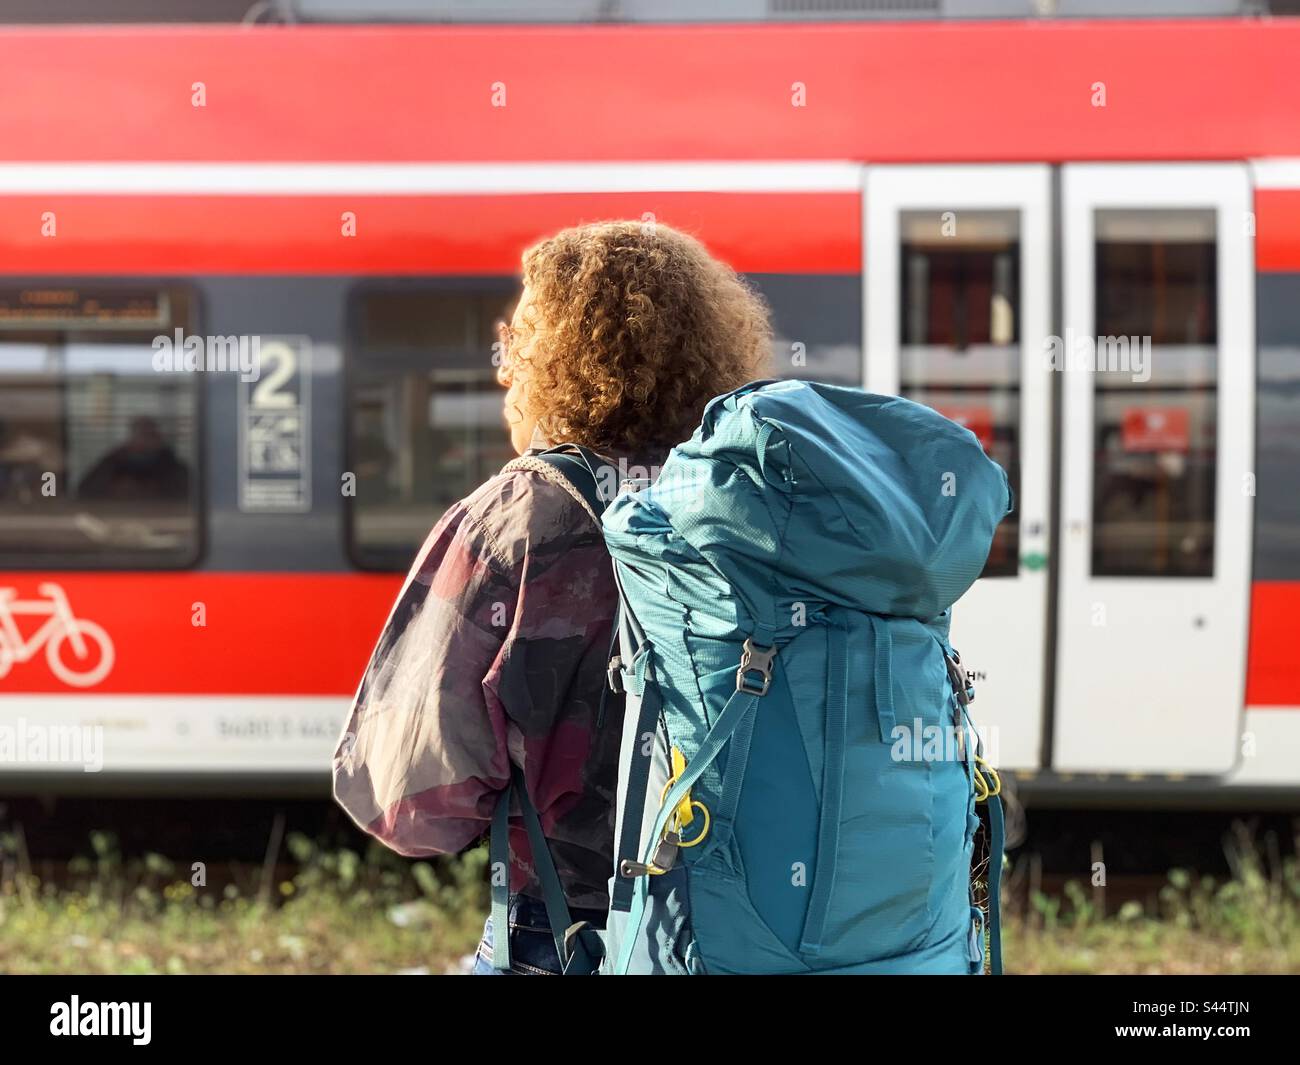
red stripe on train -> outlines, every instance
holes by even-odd
[[[1256,255],[1257,269],[1262,272],[1300,272],[1300,189],[1261,189],[1256,191]]]
[[[1300,706],[1300,669],[1297,665],[1297,620],[1300,616],[1300,581],[1256,581],[1252,585],[1246,695],[1246,704],[1250,706]]]
[[[32,653],[0,679],[0,694],[19,692],[175,694],[352,694],[402,582],[397,575],[345,574],[236,574],[189,572],[185,573],[110,573],[0,574],[0,591],[13,587],[23,603],[42,603],[39,584],[52,581],[66,596],[73,617],[97,624],[111,642],[112,666],[103,680],[85,689],[63,681],[50,669],[47,658],[50,639],[36,640],[45,618],[23,614],[15,617]],[[101,649],[87,644],[85,659],[78,661],[67,639],[57,649],[69,673],[91,673],[97,666]],[[0,632],[5,624],[6,605],[0,603]]]
[[[402,581],[398,575],[348,574],[232,574],[193,572],[175,574],[101,573],[0,574],[0,591],[13,587],[22,602],[41,602],[38,584],[52,581],[64,592],[74,617],[97,624],[112,642],[113,665],[103,680],[87,688],[73,686],[52,673],[47,661],[49,640],[33,640],[44,618],[24,615],[18,619],[28,649],[0,680],[0,694],[20,693],[247,694],[350,695],[356,686]],[[1251,631],[1246,700],[1250,706],[1300,706],[1300,671],[1295,664],[1295,618],[1300,615],[1300,581],[1254,583],[1252,590]],[[66,640],[58,649],[67,672],[89,672],[96,667],[98,648],[87,647],[87,658],[78,662]],[[205,625],[194,624],[201,603]]]
[[[900,162],[1095,159],[1229,159],[1300,154],[1299,19],[1033,21],[731,26],[471,27],[315,27],[6,29],[0,39],[0,145],[11,160],[467,161],[703,159],[851,159]],[[1094,103],[1104,84],[1105,107]],[[801,107],[796,82],[807,90]]]
[[[462,196],[96,196],[0,197],[0,274],[255,274],[513,275],[519,272],[520,252],[557,229],[580,222],[612,218],[653,219],[690,231],[738,271],[756,273],[859,273],[861,269],[861,202],[858,193],[649,193]],[[42,234],[44,213],[52,211],[57,227],[55,239]],[[345,235],[345,211],[355,216],[354,235]]]
[[[106,274],[110,275],[205,274],[508,275],[518,273],[520,253],[535,241],[566,225],[604,218],[653,218],[695,234],[738,271],[756,273],[859,273],[862,265],[860,199],[856,193],[648,193],[469,196],[98,196],[0,197],[0,275]],[[1264,272],[1300,272],[1300,189],[1259,189],[1255,193],[1257,270]],[[56,240],[42,235],[43,215],[52,211],[58,227]],[[355,214],[355,236],[343,236],[343,212]]]

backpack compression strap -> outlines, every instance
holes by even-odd
[[[1002,975],[1002,960],[1000,926],[1000,884],[1003,860],[1004,838],[1004,812],[998,794],[991,794],[987,800],[990,820],[990,850],[988,880],[990,967],[992,975]]]
[[[694,758],[665,795],[648,839],[644,842],[644,867],[652,864],[655,851],[672,814],[704,771],[712,765],[726,744],[756,710],[760,700],[767,692],[770,679],[770,657],[765,651],[760,665],[753,671],[762,673],[761,685],[752,681],[745,669],[748,660],[742,658],[742,667],[737,677],[737,686],[702,742]],[[643,922],[648,893],[648,875],[637,876],[625,934],[614,972],[620,975],[627,974]],[[766,643],[770,643],[770,630],[761,631]],[[746,650],[751,650],[751,640],[746,640]],[[766,651],[774,653],[774,648],[768,647]]]
[[[999,797],[1002,784],[998,780],[996,789],[987,788],[983,798],[977,797],[975,802],[986,802],[989,815],[989,865],[987,873],[988,919],[987,929],[991,975],[1002,975],[1001,931],[1000,926],[1000,886],[1005,843],[1004,811]],[[974,689],[965,670],[961,667],[960,658],[950,646],[941,644],[953,692],[953,698],[962,718],[973,729],[967,708],[974,697]],[[976,776],[979,774],[978,763],[981,759],[982,745],[976,732]]]

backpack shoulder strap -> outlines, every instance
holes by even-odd
[[[510,859],[508,828],[509,808],[512,794],[516,797],[520,807],[537,877],[543,892],[548,921],[562,968],[566,968],[570,957],[565,938],[572,922],[562,886],[535,807],[528,793],[523,773],[512,763],[510,780],[500,795],[494,813],[489,843],[490,861],[492,865],[491,908],[493,928],[493,965],[499,972],[510,969],[508,902]]]
[[[608,462],[589,449],[575,444],[563,444],[536,454],[511,461],[506,468],[527,468],[539,461],[558,473],[586,505],[598,522],[609,502],[601,488],[601,469],[613,469]]]
[[[562,967],[567,974],[584,974],[595,969],[592,959],[584,956],[583,964],[571,965],[568,934],[572,923],[561,883],[535,808],[528,794],[522,773],[512,765],[510,781],[498,799],[490,835],[490,862],[494,866],[492,883],[493,967],[502,972],[510,968],[508,911],[509,871],[508,813],[512,793],[517,796],[533,856],[535,871],[543,891],[548,921]],[[586,504],[597,523],[607,504],[601,491],[598,470],[610,465],[589,449],[571,443],[508,463],[506,469],[527,467],[538,460],[558,472]],[[576,951],[588,953],[585,942],[580,937],[572,941]],[[602,690],[602,717],[605,694]]]

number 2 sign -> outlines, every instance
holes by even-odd
[[[306,337],[262,337],[258,354],[261,373],[257,380],[239,382],[239,509],[246,512],[300,512],[310,510],[310,340]]]

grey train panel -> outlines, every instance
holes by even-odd
[[[343,510],[339,479],[342,468],[343,429],[342,348],[346,294],[354,282],[348,278],[231,277],[202,279],[198,284],[203,296],[202,332],[209,335],[304,336],[310,339],[310,512],[298,514],[262,514],[242,512],[238,506],[238,377],[231,374],[209,374],[206,383],[207,549],[200,568],[224,571],[332,571],[348,568],[343,548]]]
[[[1257,280],[1257,342],[1258,346],[1257,441],[1254,566],[1253,580],[1300,580],[1300,273],[1261,273]]]
[[[747,278],[770,304],[775,335],[775,376],[812,378],[839,384],[859,386],[863,379],[862,336],[862,291],[860,275],[809,275],[755,274]],[[795,363],[793,346],[796,342],[804,346],[805,363],[801,366]]]
[[[238,378],[227,374],[209,374],[205,390],[207,490],[207,546],[200,568],[221,571],[331,571],[355,569],[345,550],[347,513],[339,484],[345,461],[347,359],[350,346],[348,311],[357,292],[425,288],[448,292],[514,286],[512,278],[220,277],[195,281],[202,295],[201,333],[212,335],[305,336],[311,340],[311,510],[302,514],[256,514],[238,509]],[[752,275],[748,278],[771,305],[775,332],[776,376],[807,376],[856,386],[861,381],[861,289],[858,275]],[[794,360],[795,344],[802,344],[803,365]]]

